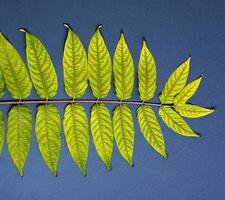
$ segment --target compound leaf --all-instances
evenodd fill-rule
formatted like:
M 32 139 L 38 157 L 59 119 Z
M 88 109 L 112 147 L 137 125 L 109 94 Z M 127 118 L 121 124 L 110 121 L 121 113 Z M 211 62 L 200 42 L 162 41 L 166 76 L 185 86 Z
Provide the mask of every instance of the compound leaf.
M 96 104 L 92 106 L 91 115 L 91 128 L 93 140 L 98 154 L 108 169 L 109 170 L 111 170 L 111 163 L 110 165 L 112 153 L 113 147 L 113 133 L 112 124 L 110 116 L 110 113 L 107 107 L 103 104 Z
M 4 144 L 4 114 L 2 110 L 0 110 L 0 154 L 1 156 Z
M 29 32 L 24 29 L 19 29 L 24 32 L 25 32 L 26 36 L 26 55 L 29 69 L 33 83 L 37 93 L 38 93 L 40 97 L 46 99 L 51 98 L 56 95 L 58 87 L 57 75 L 56 74 L 53 64 L 49 55 L 46 49 L 39 39 L 35 36 Z
M 23 176 L 23 170 L 28 154 L 30 148 L 32 131 L 32 112 L 30 108 L 24 105 L 13 105 L 8 115 L 7 130 L 7 143 L 9 152 L 13 162 L 16 167 L 17 168 L 20 175 Z
M 70 104 L 66 107 L 64 117 L 64 130 L 66 142 L 71 155 L 73 159 L 81 171 L 84 176 L 86 175 L 86 165 L 88 154 L 89 142 L 88 125 L 88 121 L 86 113 L 84 108 L 78 103 L 74 104 Z
M 4 81 L 3 75 L 1 70 L 0 68 L 0 97 L 4 96 L 4 84 L 5 86 Z M 0 63 L 0 67 L 1 69 L 1 64 Z
M 181 64 L 170 76 L 164 87 L 160 96 L 159 96 L 161 103 L 166 104 L 171 104 L 174 102 L 174 98 L 184 87 L 186 83 L 188 77 L 190 66 L 190 57 L 188 57 L 188 59 Z
M 133 166 L 133 159 L 134 139 L 134 123 L 131 111 L 127 104 L 121 104 L 115 108 L 113 115 L 113 122 L 114 136 L 119 150 L 124 159 L 132 166 Z
M 1 71 L 3 74 L 4 80 L 6 84 L 8 90 L 11 94 L 13 98 L 18 99 L 23 99 L 29 96 L 32 86 L 29 76 L 28 72 L 23 61 L 21 57 L 17 51 L 12 45 L 4 36 L 1 32 L 0 35 L 0 65 Z
M 165 144 L 163 135 L 159 124 L 154 112 L 150 106 L 142 105 L 138 107 L 137 112 L 137 116 L 141 131 L 143 135 L 150 145 L 160 154 L 164 157 L 165 157 L 166 159 L 167 155 L 165 148 Z
M 113 61 L 113 65 L 115 84 L 116 96 L 121 100 L 126 100 L 130 98 L 131 98 L 134 85 L 134 65 L 131 53 L 130 52 L 123 33 L 121 33 L 119 41 L 118 41 L 114 55 Z
M 87 79 L 88 79 L 88 75 L 87 60 L 86 53 L 82 43 L 76 33 L 66 24 L 63 25 L 68 29 L 67 39 L 66 37 L 63 57 L 63 61 L 64 81 L 66 93 L 71 97 L 74 98 L 78 98 L 82 96 L 85 92 L 88 84 Z
M 140 55 L 138 67 L 138 77 L 139 91 L 141 100 L 146 101 L 150 100 L 153 97 L 157 86 L 156 87 L 156 82 L 157 74 L 156 65 L 153 57 L 149 49 L 148 48 L 145 40 L 143 40 L 142 49 Z
M 46 164 L 51 171 L 56 177 L 57 175 L 57 164 L 59 159 L 61 146 L 61 133 L 60 116 L 59 111 L 54 105 L 50 104 L 44 104 L 46 105 L 42 105 L 38 106 L 36 117 L 35 131 L 39 149 Z
M 112 65 L 110 55 L 108 50 L 101 33 L 100 30 L 100 26 L 98 26 L 95 32 L 90 41 L 88 49 L 88 69 L 90 85 L 93 92 L 93 95 L 97 98 L 103 98 L 107 96 L 110 90 L 111 86 L 111 79 Z
M 193 131 L 180 115 L 170 107 L 165 106 L 161 106 L 159 110 L 159 114 L 162 119 L 166 125 L 170 128 L 175 132 L 181 135 L 191 137 L 200 137 L 198 134 Z
M 174 100 L 174 104 L 176 105 L 180 104 L 184 104 L 194 95 L 198 88 L 202 80 L 203 76 L 201 75 L 200 77 L 188 84 L 182 89 L 180 93 L 175 96 Z
M 190 104 L 184 104 L 182 105 L 177 105 L 176 104 L 175 109 L 181 116 L 191 118 L 197 118 L 205 116 L 210 114 L 215 111 L 213 110 L 215 109 L 211 109 L 198 106 Z

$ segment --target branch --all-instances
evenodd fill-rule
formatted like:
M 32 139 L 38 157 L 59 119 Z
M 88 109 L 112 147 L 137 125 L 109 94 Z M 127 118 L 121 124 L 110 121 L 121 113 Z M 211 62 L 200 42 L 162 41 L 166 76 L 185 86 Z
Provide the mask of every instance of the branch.
M 4 100 L 0 101 L 0 105 L 18 104 L 37 104 L 54 103 L 98 103 L 115 104 L 123 104 L 140 105 L 146 105 L 159 107 L 163 105 L 173 107 L 173 104 L 164 104 L 152 102 L 134 101 L 130 101 L 110 100 L 106 100 L 100 99 L 102 100 L 96 99 L 53 99 L 45 100 L 39 99 L 41 100 Z

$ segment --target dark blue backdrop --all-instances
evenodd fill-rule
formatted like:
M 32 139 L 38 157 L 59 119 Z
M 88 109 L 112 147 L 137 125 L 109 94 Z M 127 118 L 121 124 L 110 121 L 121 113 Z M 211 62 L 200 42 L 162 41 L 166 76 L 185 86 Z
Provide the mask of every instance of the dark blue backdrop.
M 180 0 L 166 1 L 158 0 L 128 1 L 116 0 L 112 1 L 100 0 L 95 1 L 75 0 L 33 1 L 29 0 L 21 1 L 0 0 L 0 29 L 10 40 L 25 58 L 24 34 L 17 31 L 22 25 L 38 36 L 44 43 L 49 51 L 57 71 L 59 82 L 59 91 L 56 98 L 67 97 L 63 89 L 62 68 L 61 59 L 66 32 L 62 23 L 67 22 L 77 31 L 86 48 L 97 24 L 103 23 L 102 31 L 111 54 L 112 55 L 119 36 L 120 28 L 124 30 L 137 69 L 138 56 L 141 46 L 141 36 L 146 37 L 157 64 L 158 72 L 158 93 L 174 68 L 191 53 L 192 55 L 190 80 L 204 72 L 204 79 L 200 88 L 196 95 L 192 98 L 192 102 L 201 105 L 207 106 L 216 105 L 217 111 L 213 114 L 204 118 L 193 120 L 188 120 L 193 129 L 202 134 L 201 139 L 193 139 L 181 137 L 170 130 L 160 121 L 164 134 L 169 158 L 165 160 L 152 150 L 141 134 L 135 118 L 135 150 L 134 155 L 135 167 L 131 168 L 121 157 L 115 146 L 112 159 L 113 170 L 109 174 L 97 155 L 91 140 L 87 168 L 87 177 L 82 177 L 78 169 L 74 164 L 68 152 L 63 138 L 62 150 L 58 167 L 59 176 L 55 178 L 46 167 L 40 155 L 33 132 L 32 145 L 24 171 L 25 176 L 21 178 L 12 163 L 5 144 L 0 163 L 0 200 L 31 200 L 40 199 L 53 200 L 87 199 L 100 200 L 104 199 L 155 200 L 225 200 L 225 119 L 225 0 L 219 0 Z M 132 99 L 138 99 L 137 83 Z M 84 98 L 93 98 L 90 88 Z M 59 104 L 62 117 L 65 105 Z M 4 105 L 5 117 L 10 107 Z M 38 98 L 33 89 L 31 98 Z M 115 98 L 113 89 L 108 98 Z M 34 115 L 36 111 L 36 105 L 31 105 Z M 10 99 L 9 93 L 3 99 Z M 89 115 L 90 104 L 86 106 Z M 132 107 L 134 117 L 136 107 Z M 158 101 L 156 96 L 153 101 Z

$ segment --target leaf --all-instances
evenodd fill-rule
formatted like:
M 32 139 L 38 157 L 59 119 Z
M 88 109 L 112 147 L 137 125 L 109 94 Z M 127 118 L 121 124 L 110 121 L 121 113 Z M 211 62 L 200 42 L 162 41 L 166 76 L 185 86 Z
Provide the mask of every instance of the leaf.
M 51 98 L 55 96 L 57 92 L 58 86 L 57 76 L 52 62 L 50 57 L 46 49 L 39 39 L 35 36 L 26 30 L 24 29 L 20 29 L 20 31 L 25 32 L 26 38 L 26 55 L 29 69 L 33 83 L 37 93 L 38 93 L 40 97 L 46 99 Z
M 118 41 L 114 55 L 113 62 L 113 67 L 114 73 L 115 85 L 116 95 L 119 99 L 124 100 L 131 98 L 134 85 L 134 66 L 133 59 L 128 47 L 123 33 L 121 33 L 119 41 Z
M 0 110 L 0 155 L 2 155 L 2 152 L 4 144 L 4 114 L 2 110 Z
M 140 127 L 142 133 L 145 138 L 152 147 L 160 154 L 164 157 L 165 157 L 166 159 L 167 155 L 165 148 L 165 144 L 163 135 L 159 124 L 154 112 L 150 106 L 142 105 L 138 107 L 137 112 L 137 117 Z
M 134 123 L 131 111 L 127 104 L 121 104 L 115 108 L 113 115 L 113 130 L 115 139 L 119 150 L 124 159 L 132 166 L 133 166 L 133 158 L 134 138 Z
M 54 105 L 50 104 L 44 104 L 46 105 L 42 105 L 38 106 L 36 117 L 35 131 L 39 149 L 46 164 L 51 171 L 56 177 L 57 175 L 57 164 L 59 159 L 61 146 L 61 133 L 60 116 L 59 111 Z
M 98 26 L 95 32 L 90 41 L 88 49 L 88 68 L 90 85 L 93 92 L 93 95 L 97 98 L 103 98 L 107 96 L 111 88 L 111 77 L 112 67 L 110 55 L 108 50 L 101 33 L 100 30 L 101 26 Z
M 89 142 L 88 125 L 88 121 L 87 116 L 85 112 L 85 109 L 78 103 L 74 104 L 70 104 L 66 107 L 64 117 L 64 130 L 66 142 L 71 155 L 73 159 L 81 171 L 84 177 L 86 174 L 86 165 L 88 154 Z
M 23 61 L 21 57 L 17 51 L 12 45 L 4 36 L 1 32 L 0 34 L 0 67 L 3 74 L 4 80 L 6 84 L 8 90 L 11 94 L 12 97 L 16 99 L 23 99 L 29 96 L 32 86 L 29 76 L 28 72 Z
M 112 153 L 113 147 L 113 133 L 112 124 L 110 116 L 110 113 L 107 107 L 103 104 L 96 104 L 92 106 L 91 115 L 91 128 L 93 140 L 98 154 L 109 170 L 111 170 L 111 163 L 110 165 Z
M 13 162 L 21 176 L 23 176 L 23 170 L 28 154 L 30 148 L 32 132 L 32 112 L 30 108 L 24 105 L 13 105 L 8 115 L 7 132 L 7 143 L 9 152 Z
M 200 135 L 199 135 L 193 131 L 180 115 L 170 107 L 165 106 L 161 106 L 159 110 L 159 114 L 162 119 L 166 125 L 170 128 L 175 132 L 181 135 L 191 137 L 200 137 Z
M 78 98 L 82 96 L 85 92 L 88 84 L 87 80 L 88 76 L 87 59 L 85 50 L 79 38 L 73 30 L 66 24 L 63 25 L 68 29 L 68 33 L 65 44 L 63 58 L 64 81 L 66 93 L 72 98 Z
M 184 87 L 186 83 L 188 77 L 190 66 L 190 61 L 191 57 L 187 57 L 189 58 L 181 64 L 170 76 L 164 87 L 160 96 L 159 96 L 161 103 L 166 104 L 171 104 L 174 102 L 174 98 Z
M 156 87 L 156 82 L 157 74 L 156 65 L 153 57 L 149 49 L 148 48 L 145 40 L 143 40 L 142 49 L 140 55 L 138 67 L 138 77 L 139 91 L 141 100 L 146 101 L 148 101 L 153 97 L 157 86 Z
M 3 75 L 1 69 L 0 70 L 0 97 L 4 96 L 4 84 L 5 86 L 4 81 Z M 1 68 L 1 63 L 0 66 Z
M 191 118 L 197 118 L 205 116 L 210 114 L 216 110 L 212 109 L 211 109 L 198 106 L 190 104 L 185 104 L 181 105 L 177 105 L 176 104 L 175 109 L 181 116 Z
M 174 99 L 174 104 L 176 105 L 180 104 L 184 104 L 194 95 L 198 88 L 202 80 L 203 76 L 201 74 L 201 76 L 187 85 L 183 88 L 179 94 L 177 94 L 177 95 Z

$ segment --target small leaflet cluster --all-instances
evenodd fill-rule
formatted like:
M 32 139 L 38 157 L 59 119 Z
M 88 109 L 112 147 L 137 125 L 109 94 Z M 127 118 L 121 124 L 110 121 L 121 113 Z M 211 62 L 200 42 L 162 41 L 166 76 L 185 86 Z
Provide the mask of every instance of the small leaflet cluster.
M 111 77 L 113 71 L 116 96 L 121 103 L 114 108 L 112 119 L 110 111 L 104 103 L 95 102 L 91 109 L 90 130 L 97 153 L 107 168 L 111 171 L 111 162 L 114 140 L 123 158 L 132 166 L 134 165 L 133 157 L 134 143 L 134 121 L 130 107 L 125 102 L 131 98 L 134 86 L 134 62 L 123 32 L 121 32 L 112 61 L 99 25 L 90 40 L 87 55 L 84 47 L 77 34 L 68 24 L 64 24 L 68 32 L 65 43 L 62 62 L 63 68 L 65 90 L 68 96 L 73 99 L 81 98 L 85 93 L 89 82 L 94 95 L 97 100 L 106 98 L 111 88 Z M 4 35 L 0 32 L 0 96 L 4 96 L 4 84 L 13 98 L 18 100 L 18 105 L 12 105 L 8 115 L 6 130 L 6 139 L 9 153 L 20 175 L 23 176 L 23 170 L 30 148 L 32 132 L 32 110 L 26 105 L 21 105 L 19 101 L 29 97 L 33 85 L 41 99 L 46 100 L 45 104 L 38 105 L 35 121 L 35 133 L 39 149 L 44 161 L 53 174 L 57 177 L 57 164 L 59 159 L 61 146 L 61 122 L 59 110 L 56 106 L 47 102 L 48 99 L 52 98 L 57 94 L 58 82 L 54 66 L 46 48 L 36 36 L 24 29 L 19 30 L 25 33 L 27 69 L 20 55 Z M 202 76 L 187 84 L 191 58 L 189 56 L 169 77 L 159 97 L 160 101 L 159 107 L 159 115 L 168 127 L 180 135 L 191 137 L 200 137 L 197 133 L 192 130 L 183 117 L 192 118 L 202 117 L 212 113 L 214 109 L 202 107 L 188 103 L 189 99 L 194 95 L 202 80 Z M 155 96 L 157 76 L 156 64 L 145 40 L 143 40 L 138 65 L 138 86 L 141 103 L 137 108 L 137 118 L 142 134 L 155 151 L 166 158 L 167 154 L 163 134 L 154 110 L 147 102 Z M 84 176 L 86 175 L 86 166 L 90 141 L 89 134 L 88 118 L 85 110 L 81 103 L 69 103 L 65 108 L 63 123 L 64 133 L 68 149 L 74 161 Z M 0 111 L 0 154 L 4 143 L 4 118 L 3 111 Z

